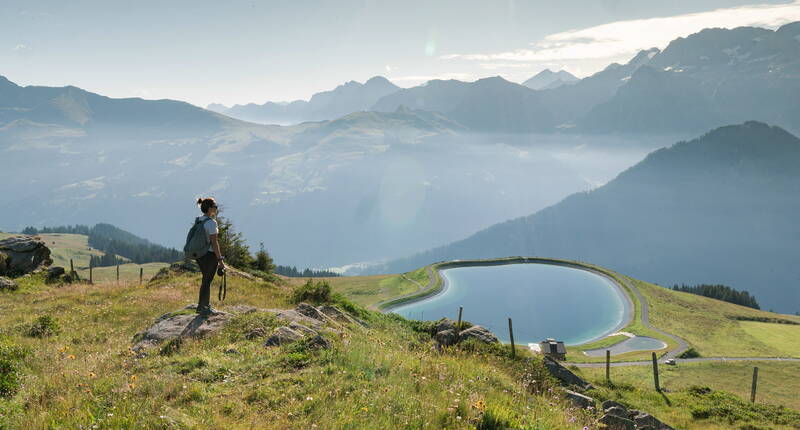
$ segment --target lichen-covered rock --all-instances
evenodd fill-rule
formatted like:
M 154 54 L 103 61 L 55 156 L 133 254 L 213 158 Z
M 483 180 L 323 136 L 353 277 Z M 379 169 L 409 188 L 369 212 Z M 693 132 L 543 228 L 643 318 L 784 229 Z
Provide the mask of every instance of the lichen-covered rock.
M 273 346 L 277 346 L 286 344 L 297 341 L 303 338 L 303 335 L 287 326 L 282 326 L 276 328 L 273 332 L 267 339 L 264 345 L 268 347 Z
M 196 305 L 190 305 L 183 309 L 162 315 L 154 324 L 134 336 L 134 350 L 139 351 L 162 342 L 178 338 L 201 337 L 219 331 L 234 314 L 219 312 L 206 316 L 202 316 L 196 313 Z
M 296 306 L 295 310 L 299 313 L 310 318 L 323 322 L 328 320 L 329 318 L 323 313 L 318 309 L 306 303 L 301 303 Z
M 312 349 L 331 349 L 331 344 L 328 340 L 321 336 L 322 335 L 317 334 L 317 335 L 313 337 L 308 340 L 308 347 Z
M 0 291 L 15 291 L 19 288 L 15 281 L 12 280 L 6 277 L 4 277 L 0 276 Z
M 295 322 L 291 322 L 289 323 L 288 327 L 304 335 L 309 336 L 314 336 L 318 335 L 318 332 L 302 324 Z
M 637 429 L 647 427 L 651 427 L 657 430 L 673 430 L 673 428 L 661 422 L 661 421 L 649 414 L 644 412 L 639 412 L 633 419 Z
M 324 305 L 317 308 L 318 310 L 329 318 L 341 324 L 363 324 L 336 307 L 331 305 Z
M 476 325 L 464 330 L 459 333 L 459 341 L 465 341 L 469 339 L 475 339 L 481 342 L 489 344 L 490 343 L 499 343 L 498 338 L 489 330 L 480 326 Z
M 458 339 L 457 335 L 453 329 L 447 329 L 437 333 L 434 338 L 439 346 L 450 346 L 456 344 Z
M 569 390 L 565 390 L 566 398 L 571 401 L 571 403 L 580 408 L 584 409 L 595 406 L 595 400 L 591 397 Z
M 248 332 L 245 336 L 246 339 L 251 340 L 257 339 L 259 338 L 263 338 L 267 336 L 267 332 L 264 328 L 258 327 Z
M 613 415 L 625 418 L 630 418 L 627 409 L 621 406 L 612 406 L 604 410 L 605 414 L 609 415 Z
M 18 276 L 36 271 L 52 264 L 50 257 L 50 250 L 41 239 L 31 236 L 15 236 L 0 241 L 0 254 L 4 254 L 0 259 L 4 260 L 4 274 L 14 276 Z
M 602 410 L 605 411 L 610 408 L 613 407 L 620 407 L 624 409 L 626 409 L 624 405 L 615 401 L 611 400 L 605 400 L 601 405 Z
M 632 421 L 626 418 L 610 414 L 606 414 L 597 421 L 606 425 L 606 430 L 635 430 L 635 423 Z
M 586 381 L 582 379 L 556 361 L 548 357 L 544 357 L 544 362 L 545 366 L 551 375 L 561 381 L 563 385 L 570 386 L 577 386 L 583 390 L 587 390 L 594 387 Z
M 447 318 L 442 318 L 435 322 L 432 330 L 434 335 L 437 333 L 448 330 L 455 330 L 456 322 Z

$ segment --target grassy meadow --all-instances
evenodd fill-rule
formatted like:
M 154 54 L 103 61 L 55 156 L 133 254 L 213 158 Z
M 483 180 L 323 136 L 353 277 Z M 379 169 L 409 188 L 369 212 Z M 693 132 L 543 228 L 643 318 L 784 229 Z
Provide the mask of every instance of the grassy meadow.
M 124 429 L 379 428 L 465 428 L 582 429 L 590 420 L 567 404 L 551 387 L 539 364 L 520 359 L 514 361 L 492 350 L 471 349 L 437 352 L 428 336 L 419 335 L 408 322 L 376 313 L 365 313 L 370 328 L 356 328 L 330 340 L 334 343 L 330 350 L 313 351 L 301 344 L 266 349 L 259 340 L 247 340 L 244 335 L 255 326 L 270 329 L 277 324 L 273 317 L 238 316 L 220 333 L 204 339 L 185 342 L 178 352 L 163 354 L 156 348 L 139 359 L 130 351 L 132 335 L 150 325 L 156 317 L 196 301 L 198 274 L 167 279 L 141 287 L 132 283 L 46 285 L 40 275 L 22 279 L 19 291 L 0 293 L 0 351 L 9 358 L 18 387 L 0 400 L 0 429 L 61 429 L 84 428 Z M 288 307 L 291 285 L 230 278 L 227 303 L 218 306 L 223 310 L 239 303 L 267 308 Z M 43 316 L 53 330 L 33 330 L 42 325 Z

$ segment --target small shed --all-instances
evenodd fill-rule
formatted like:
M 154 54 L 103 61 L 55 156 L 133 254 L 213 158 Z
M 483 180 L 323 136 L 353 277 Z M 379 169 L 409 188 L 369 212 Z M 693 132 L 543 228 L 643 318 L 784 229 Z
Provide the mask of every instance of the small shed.
M 543 355 L 550 357 L 556 360 L 566 360 L 566 349 L 564 343 L 561 341 L 557 341 L 552 338 L 548 338 L 539 343 L 540 350 Z

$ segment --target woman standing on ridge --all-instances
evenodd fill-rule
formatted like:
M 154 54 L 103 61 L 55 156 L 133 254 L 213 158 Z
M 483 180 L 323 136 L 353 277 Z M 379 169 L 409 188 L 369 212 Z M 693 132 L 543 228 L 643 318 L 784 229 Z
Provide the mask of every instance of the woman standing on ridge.
M 200 289 L 197 313 L 201 315 L 209 315 L 216 312 L 210 305 L 210 295 L 211 283 L 218 268 L 225 269 L 224 258 L 221 252 L 218 240 L 219 231 L 217 222 L 215 218 L 218 212 L 218 207 L 213 197 L 207 198 L 200 198 L 196 201 L 204 215 L 198 218 L 198 221 L 203 223 L 203 227 L 210 242 L 208 252 L 196 259 L 202 273 L 202 281 Z

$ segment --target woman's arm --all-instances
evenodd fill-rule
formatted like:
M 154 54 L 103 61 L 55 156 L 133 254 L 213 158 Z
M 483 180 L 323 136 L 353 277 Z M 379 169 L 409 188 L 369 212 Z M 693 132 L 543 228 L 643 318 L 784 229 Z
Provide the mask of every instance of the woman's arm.
M 218 263 L 224 265 L 223 261 L 223 257 L 220 248 L 218 240 L 218 235 L 216 234 L 210 234 L 209 237 L 213 249 L 217 259 Z

